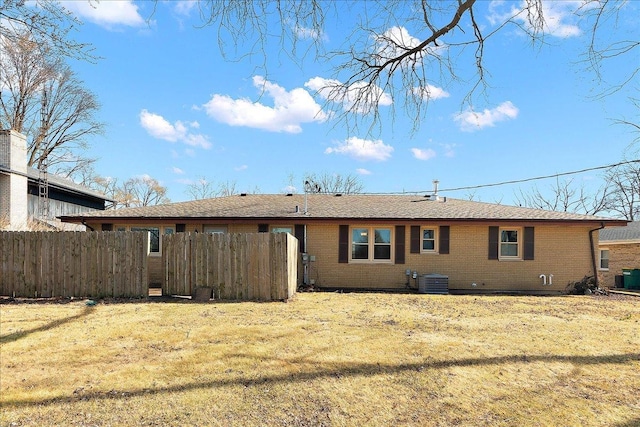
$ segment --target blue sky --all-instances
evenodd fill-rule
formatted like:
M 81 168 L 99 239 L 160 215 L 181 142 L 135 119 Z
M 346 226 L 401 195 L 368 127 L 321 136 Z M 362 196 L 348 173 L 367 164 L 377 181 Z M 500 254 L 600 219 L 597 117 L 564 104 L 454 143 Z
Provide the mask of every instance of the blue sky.
M 433 179 L 438 179 L 444 196 L 514 204 L 516 192 L 536 186 L 545 192 L 556 180 L 447 192 L 451 189 L 555 174 L 619 162 L 637 135 L 625 126 L 614 124 L 615 119 L 638 120 L 638 111 L 628 99 L 638 88 L 637 82 L 602 100 L 592 97 L 602 86 L 578 62 L 590 35 L 571 18 L 571 2 L 548 3 L 549 26 L 545 45 L 534 45 L 514 26 L 506 28 L 486 43 L 484 54 L 490 88 L 470 106 L 462 102 L 470 87 L 462 82 L 433 86 L 427 111 L 416 132 L 411 132 L 413 123 L 400 106 L 381 106 L 382 122 L 375 135 L 358 132 L 333 119 L 318 88 L 332 76 L 331 63 L 309 57 L 294 63 L 277 43 L 267 45 L 266 61 L 260 55 L 233 62 L 221 56 L 216 28 L 202 27 L 192 2 L 159 2 L 139 1 L 103 1 L 95 3 L 76 1 L 64 3 L 84 24 L 75 37 L 92 44 L 99 59 L 95 64 L 80 62 L 71 64 L 87 87 L 97 95 L 102 105 L 98 118 L 106 123 L 106 135 L 92 139 L 90 155 L 98 158 L 96 173 L 124 180 L 136 176 L 152 176 L 168 188 L 171 201 L 188 200 L 187 186 L 204 177 L 215 184 L 232 181 L 239 192 L 281 193 L 286 191 L 303 192 L 301 182 L 305 173 L 358 175 L 367 193 L 431 190 Z M 338 48 L 348 39 L 358 18 L 344 15 L 339 22 L 328 21 L 319 39 L 327 50 Z M 478 2 L 477 20 L 488 33 L 495 24 L 495 17 L 518 3 Z M 627 4 L 629 22 L 619 22 L 620 31 L 637 34 L 638 3 Z M 573 176 L 574 182 L 592 186 L 599 184 L 598 171 Z M 606 78 L 614 82 L 622 68 L 619 64 L 604 69 Z M 459 61 L 459 75 L 470 76 L 473 72 L 471 61 Z M 399 25 L 389 31 L 406 31 L 405 36 L 422 37 Z M 637 56 L 626 58 L 627 63 L 640 63 Z

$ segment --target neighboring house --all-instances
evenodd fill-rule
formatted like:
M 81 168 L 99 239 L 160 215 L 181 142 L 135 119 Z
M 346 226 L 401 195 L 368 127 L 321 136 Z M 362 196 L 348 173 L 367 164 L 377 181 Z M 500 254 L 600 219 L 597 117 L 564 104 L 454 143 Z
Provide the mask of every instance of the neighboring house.
M 596 273 L 597 230 L 602 226 L 623 226 L 627 221 L 430 196 L 408 195 L 243 195 L 232 196 L 146 207 L 129 208 L 62 217 L 62 222 L 85 223 L 95 230 L 149 230 L 151 234 L 149 282 L 161 282 L 163 275 L 161 261 L 162 235 L 178 232 L 230 233 L 261 232 L 289 232 L 298 238 L 303 260 L 298 282 L 324 288 L 367 289 L 399 289 L 419 287 L 422 275 L 435 274 L 447 276 L 449 292 L 505 292 L 548 293 L 563 292 L 568 283 Z
M 35 227 L 41 229 L 85 230 L 84 225 L 64 224 L 55 218 L 65 215 L 77 215 L 96 210 L 104 210 L 112 201 L 100 193 L 53 174 L 47 174 L 46 180 L 39 170 L 27 166 L 27 152 L 25 136 L 12 130 L 0 130 L 0 219 L 2 228 L 9 230 L 24 230 Z M 41 188 L 45 188 L 46 181 L 46 197 L 41 195 Z
M 609 287 L 615 287 L 615 275 L 622 276 L 622 269 L 640 269 L 640 221 L 631 222 L 625 227 L 621 227 L 605 228 L 599 232 L 599 274 L 601 285 Z

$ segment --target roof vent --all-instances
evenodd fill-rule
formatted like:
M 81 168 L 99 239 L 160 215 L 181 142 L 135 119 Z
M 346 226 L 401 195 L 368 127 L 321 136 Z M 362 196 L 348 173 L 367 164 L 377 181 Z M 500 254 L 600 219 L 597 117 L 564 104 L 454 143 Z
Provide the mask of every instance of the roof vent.
M 337 193 L 336 192 L 335 197 L 340 197 L 343 195 L 341 193 Z
M 289 197 L 293 196 L 293 193 L 287 193 L 286 196 Z
M 241 193 L 240 196 L 243 197 L 247 196 L 247 193 Z

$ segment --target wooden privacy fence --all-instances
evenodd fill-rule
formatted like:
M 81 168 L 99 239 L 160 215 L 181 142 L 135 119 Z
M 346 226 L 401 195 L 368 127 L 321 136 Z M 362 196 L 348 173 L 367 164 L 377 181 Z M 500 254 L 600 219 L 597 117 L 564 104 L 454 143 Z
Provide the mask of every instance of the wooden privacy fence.
M 227 300 L 283 300 L 292 297 L 297 288 L 298 239 L 287 233 L 210 234 L 205 233 L 178 233 L 163 236 L 163 265 L 165 274 L 163 286 L 163 295 L 192 295 L 197 287 L 213 288 L 213 298 Z
M 148 233 L 142 232 L 0 232 L 0 295 L 22 297 L 139 297 L 148 295 L 147 268 Z

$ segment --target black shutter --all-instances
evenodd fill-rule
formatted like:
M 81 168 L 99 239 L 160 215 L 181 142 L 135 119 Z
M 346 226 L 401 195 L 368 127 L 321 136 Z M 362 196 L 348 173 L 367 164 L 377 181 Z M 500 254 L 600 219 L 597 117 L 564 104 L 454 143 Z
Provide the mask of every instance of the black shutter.
M 439 226 L 439 254 L 449 254 L 450 246 L 450 226 Z
M 499 227 L 495 226 L 490 226 L 489 229 L 488 252 L 488 259 L 493 260 L 498 259 L 499 239 Z
M 181 223 L 177 223 L 176 226 L 176 232 L 185 232 L 186 228 L 186 224 Z
M 523 260 L 534 260 L 534 227 L 524 227 L 524 247 Z
M 338 263 L 348 263 L 349 253 L 349 225 L 339 225 L 339 258 Z
M 113 231 L 113 224 L 111 223 L 103 223 L 101 227 L 101 230 L 104 231 Z
M 298 239 L 299 243 L 299 249 L 301 253 L 305 253 L 306 251 L 305 227 L 305 225 L 303 224 L 297 224 L 295 225 L 294 226 L 294 236 Z
M 420 232 L 420 226 L 411 226 L 410 233 L 410 253 L 420 253 L 420 239 L 421 241 Z
M 405 264 L 405 226 L 395 226 L 395 264 Z
M 261 233 L 265 233 L 269 232 L 269 225 L 267 224 L 258 224 L 258 232 Z

